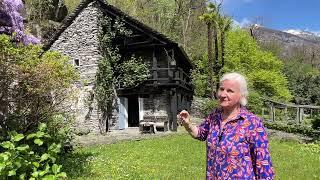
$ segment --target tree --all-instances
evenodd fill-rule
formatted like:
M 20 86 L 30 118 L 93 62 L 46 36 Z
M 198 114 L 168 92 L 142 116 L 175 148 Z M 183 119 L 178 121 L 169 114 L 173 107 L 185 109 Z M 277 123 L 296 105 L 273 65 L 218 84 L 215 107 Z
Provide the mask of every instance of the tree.
M 206 44 L 206 40 L 204 34 L 206 30 L 198 18 L 201 15 L 206 11 L 206 0 L 164 0 L 160 1 L 156 0 L 124 0 L 120 1 L 116 0 L 108 0 L 107 3 L 113 4 L 113 5 L 147 25 L 167 36 L 182 45 L 185 50 L 190 57 L 197 57 L 202 55 L 205 51 Z
M 320 103 L 320 87 L 318 86 L 320 82 L 320 71 L 317 69 L 312 67 L 312 65 L 304 64 L 298 61 L 298 59 L 291 58 L 291 61 L 286 62 L 286 65 L 283 71 L 287 78 L 289 82 L 289 88 L 292 93 L 294 97 L 293 102 L 297 104 L 302 104 L 309 105 L 307 104 L 319 105 Z
M 266 97 L 281 101 L 287 101 L 291 100 L 292 96 L 288 88 L 288 81 L 282 72 L 283 64 L 278 58 L 271 53 L 261 50 L 255 41 L 247 32 L 239 29 L 234 29 L 228 32 L 226 37 L 225 62 L 222 72 L 239 72 L 245 75 L 248 79 L 250 91 L 256 93 L 261 97 Z M 193 73 L 193 81 L 195 84 L 196 95 L 202 96 L 206 96 L 205 93 L 209 90 L 203 89 L 208 87 L 203 81 L 204 77 L 209 75 L 207 64 L 209 59 L 205 56 L 197 61 L 196 66 L 197 67 Z
M 212 99 L 216 97 L 215 96 L 219 86 L 218 82 L 221 74 L 223 74 L 222 69 L 224 65 L 225 57 L 225 44 L 226 32 L 230 30 L 231 25 L 232 21 L 230 17 L 221 14 L 220 12 L 222 1 L 218 4 L 208 3 L 208 12 L 203 14 L 200 18 L 202 20 L 206 23 L 208 31 L 208 64 L 210 68 L 209 73 L 210 73 L 209 78 L 210 84 L 212 91 L 211 95 Z M 214 43 L 214 62 L 213 60 L 212 39 Z
M 231 29 L 232 19 L 230 17 L 226 16 L 219 16 L 218 21 L 218 26 L 220 30 L 220 36 L 221 52 L 221 63 L 220 67 L 224 67 L 225 61 L 225 49 L 226 43 L 225 45 L 226 33 Z M 224 72 L 219 72 L 222 73 Z
M 218 60 L 217 61 L 218 55 L 218 47 L 217 28 L 217 20 L 219 12 L 219 6 L 221 5 L 216 6 L 215 4 L 211 3 L 209 3 L 208 8 L 208 12 L 199 17 L 201 18 L 200 19 L 204 21 L 206 23 L 207 27 L 207 36 L 208 52 L 207 50 L 208 55 L 209 75 L 209 80 L 211 88 L 211 98 L 214 99 L 215 97 L 215 83 L 214 74 L 215 76 L 214 70 L 217 66 L 216 67 Z M 215 57 L 215 64 L 213 61 L 213 43 L 212 41 L 214 37 Z

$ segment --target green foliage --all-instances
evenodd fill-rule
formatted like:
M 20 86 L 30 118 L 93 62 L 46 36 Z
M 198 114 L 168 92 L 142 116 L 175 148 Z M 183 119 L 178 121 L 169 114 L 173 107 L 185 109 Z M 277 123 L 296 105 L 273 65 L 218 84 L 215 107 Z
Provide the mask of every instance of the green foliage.
M 138 60 L 133 56 L 128 60 L 124 60 L 120 53 L 117 45 L 114 41 L 115 38 L 122 37 L 128 37 L 132 34 L 131 30 L 125 28 L 124 22 L 119 19 L 115 19 L 115 21 L 108 17 L 105 17 L 100 20 L 100 24 L 102 25 L 102 33 L 99 37 L 103 54 L 103 58 L 99 60 L 98 67 L 98 71 L 96 76 L 95 87 L 95 92 L 98 103 L 99 108 L 105 112 L 108 112 L 111 108 L 111 104 L 114 98 L 115 85 L 120 84 L 124 88 L 132 87 L 137 86 L 149 77 L 148 65 L 140 58 Z
M 100 109 L 101 108 L 108 107 L 109 104 L 112 100 L 114 95 L 113 86 L 114 80 L 113 71 L 110 64 L 109 60 L 105 58 L 101 58 L 103 59 L 100 59 L 98 64 L 98 68 L 95 84 L 96 82 L 95 88 L 95 92 L 97 100 Z
M 0 92 L 1 96 L 0 101 L 0 125 L 2 129 L 1 133 L 5 134 L 10 131 L 17 131 L 18 133 L 31 132 L 36 128 L 39 122 L 47 122 L 54 115 L 68 111 L 68 108 L 62 105 L 69 99 L 70 95 L 67 90 L 78 77 L 72 65 L 68 63 L 68 59 L 60 54 L 59 53 L 50 51 L 43 54 L 41 47 L 32 45 L 26 46 L 13 44 L 7 35 L 0 35 L 0 78 Z
M 64 2 L 67 7 L 69 13 L 72 12 L 73 12 L 73 11 L 76 7 L 76 6 L 80 4 L 81 0 L 64 0 Z
M 26 2 L 28 9 L 27 9 L 28 11 L 29 19 L 34 20 L 40 21 L 46 19 L 48 19 L 50 16 L 50 12 L 51 14 L 54 8 L 55 8 L 53 5 L 53 0 L 43 0 L 39 1 L 33 0 L 26 0 Z
M 192 82 L 195 87 L 195 95 L 198 96 L 203 97 L 207 95 L 208 95 L 209 98 L 211 93 L 210 82 L 208 72 L 209 72 L 208 59 L 207 55 L 202 55 L 196 62 L 195 66 L 196 68 L 192 70 Z
M 260 95 L 258 95 L 260 94 L 254 91 L 251 91 L 249 94 L 248 101 L 248 105 L 247 109 L 256 114 L 260 114 L 262 109 L 264 106 L 263 102 Z
M 313 129 L 317 129 L 320 130 L 320 115 L 318 115 L 320 114 L 316 115 L 312 121 L 311 120 L 312 126 Z
M 150 72 L 147 64 L 145 62 L 144 64 L 142 58 L 136 59 L 135 56 L 132 56 L 131 59 L 122 63 L 120 69 L 120 78 L 119 78 L 121 82 L 124 87 L 135 87 L 141 84 L 144 80 L 148 79 Z
M 288 88 L 288 82 L 282 73 L 283 63 L 272 54 L 260 49 L 256 43 L 247 32 L 239 29 L 236 29 L 229 32 L 226 41 L 226 55 L 224 69 L 223 67 L 223 72 L 238 72 L 243 74 L 246 76 L 249 83 L 249 89 L 253 92 L 258 93 L 260 97 L 267 96 L 273 99 L 278 100 L 289 101 L 292 97 Z M 196 69 L 193 73 L 193 81 L 195 84 L 196 95 L 205 96 L 207 91 L 208 86 L 206 81 L 204 81 L 208 75 L 208 70 L 206 57 L 204 56 L 196 61 Z
M 72 141 L 74 133 L 72 129 L 72 126 L 74 122 L 74 120 L 70 115 L 66 114 L 57 113 L 50 117 L 50 118 L 47 123 L 47 130 L 48 134 L 50 134 L 52 141 L 53 142 L 60 143 L 64 144 L 69 143 Z
M 4 141 L 0 144 L 2 148 L 0 151 L 0 178 L 5 180 L 8 176 L 14 179 L 48 179 L 66 178 L 66 173 L 61 171 L 62 165 L 56 164 L 56 160 L 60 151 L 61 145 L 54 143 L 46 143 L 50 141 L 51 137 L 47 132 L 46 124 L 42 123 L 38 126 L 38 131 L 28 135 L 20 134 L 13 132 L 9 132 L 9 140 Z
M 206 11 L 206 7 L 203 5 L 208 1 L 204 0 L 191 0 L 193 1 L 177 0 L 174 1 L 170 0 L 141 0 L 137 1 L 129 0 L 110 0 L 105 1 L 119 8 L 126 13 L 147 25 L 167 36 L 182 45 L 190 57 L 193 57 L 201 55 L 205 52 L 206 48 L 206 28 L 202 22 L 197 18 L 201 15 Z
M 256 42 L 252 39 L 248 33 L 242 30 L 235 30 L 230 32 L 227 38 L 226 51 L 226 62 L 224 70 L 225 72 L 236 71 L 240 72 L 247 76 L 249 83 L 249 87 L 254 90 L 261 95 L 270 97 L 277 100 L 289 101 L 292 97 L 288 89 L 288 84 L 287 80 L 282 73 L 283 63 L 276 57 L 271 53 L 261 50 L 258 46 Z
M 282 131 L 290 133 L 297 133 L 306 135 L 311 137 L 318 138 L 319 138 L 320 134 L 320 131 L 317 131 L 308 126 L 303 126 L 298 124 L 294 124 L 290 125 L 279 122 L 264 121 L 264 125 L 268 128 Z
M 213 109 L 217 108 L 218 104 L 218 101 L 216 100 L 212 100 L 211 98 L 208 98 L 204 99 L 204 102 L 201 109 L 202 112 L 201 113 L 206 115 L 210 114 L 213 110 Z
M 284 67 L 284 72 L 289 82 L 289 88 L 292 93 L 294 97 L 294 102 L 298 104 L 320 104 L 320 88 L 318 85 L 320 82 L 320 72 L 319 70 L 312 67 L 311 65 L 303 64 L 297 59 L 291 59 L 291 60 L 287 62 L 285 68 Z

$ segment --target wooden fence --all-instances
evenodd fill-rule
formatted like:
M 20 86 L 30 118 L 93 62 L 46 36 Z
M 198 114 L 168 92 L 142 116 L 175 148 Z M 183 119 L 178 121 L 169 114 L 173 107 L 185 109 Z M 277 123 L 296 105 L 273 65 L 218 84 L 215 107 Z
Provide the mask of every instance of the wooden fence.
M 287 104 L 278 102 L 271 100 L 265 99 L 261 99 L 263 100 L 265 105 L 268 107 L 269 111 L 269 117 L 271 121 L 275 121 L 276 117 L 276 109 L 278 109 L 282 110 L 284 115 L 283 116 L 282 118 L 286 121 L 290 120 L 288 114 L 288 109 L 291 109 L 295 110 L 295 119 L 296 123 L 300 124 L 303 123 L 305 115 L 308 114 L 311 119 L 314 115 L 314 114 L 318 114 L 320 110 L 320 106 L 307 105 Z M 262 109 L 262 116 L 266 115 L 265 114 L 265 109 Z

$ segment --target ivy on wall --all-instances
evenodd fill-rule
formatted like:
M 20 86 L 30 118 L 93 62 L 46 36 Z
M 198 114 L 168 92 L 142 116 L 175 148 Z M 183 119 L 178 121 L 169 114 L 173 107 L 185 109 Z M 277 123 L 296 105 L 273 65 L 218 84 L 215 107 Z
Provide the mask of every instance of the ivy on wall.
M 113 99 L 114 99 L 117 85 L 121 85 L 121 87 L 126 88 L 131 88 L 140 85 L 143 81 L 147 80 L 150 75 L 149 69 L 149 65 L 140 57 L 136 57 L 133 54 L 128 60 L 124 60 L 119 52 L 119 48 L 115 41 L 117 39 L 121 39 L 128 38 L 132 35 L 132 31 L 125 27 L 125 23 L 118 18 L 117 19 L 113 19 L 107 16 L 100 18 L 100 23 L 102 30 L 99 38 L 100 40 L 100 48 L 103 57 L 99 60 L 98 65 L 98 69 L 96 77 L 95 86 L 95 91 L 96 97 L 98 104 L 99 109 L 105 114 L 105 116 L 111 112 Z

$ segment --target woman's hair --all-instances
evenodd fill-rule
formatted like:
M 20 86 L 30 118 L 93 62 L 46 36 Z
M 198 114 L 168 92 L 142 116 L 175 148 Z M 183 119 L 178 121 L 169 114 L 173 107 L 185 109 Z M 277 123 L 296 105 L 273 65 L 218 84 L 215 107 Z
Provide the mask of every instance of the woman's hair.
M 228 73 L 224 74 L 220 80 L 220 85 L 223 81 L 228 80 L 233 80 L 237 81 L 240 85 L 240 90 L 241 96 L 240 103 L 242 106 L 246 106 L 247 102 L 248 92 L 247 86 L 247 82 L 244 76 L 238 73 L 234 72 L 230 73 Z

